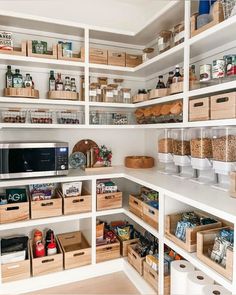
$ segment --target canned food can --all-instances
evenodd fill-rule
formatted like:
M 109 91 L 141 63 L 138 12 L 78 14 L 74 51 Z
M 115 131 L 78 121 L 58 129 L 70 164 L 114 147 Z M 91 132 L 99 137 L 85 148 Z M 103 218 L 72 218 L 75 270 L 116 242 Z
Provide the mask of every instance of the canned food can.
M 211 71 L 212 69 L 211 64 L 203 64 L 205 65 L 200 65 L 200 82 L 203 82 L 211 80 Z
M 225 60 L 223 59 L 217 59 L 219 60 L 215 60 L 213 61 L 212 74 L 212 78 L 215 79 L 221 78 L 225 77 Z
M 226 73 L 227 76 L 231 76 L 236 75 L 236 55 L 228 55 L 224 56 L 225 63 Z

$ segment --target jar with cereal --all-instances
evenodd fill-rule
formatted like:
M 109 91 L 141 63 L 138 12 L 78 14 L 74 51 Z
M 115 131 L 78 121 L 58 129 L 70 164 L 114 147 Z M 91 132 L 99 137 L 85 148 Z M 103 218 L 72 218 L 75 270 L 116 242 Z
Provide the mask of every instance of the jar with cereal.
M 186 129 L 176 129 L 172 131 L 173 141 L 173 154 L 177 156 L 190 156 L 191 152 L 190 151 L 190 134 L 188 130 Z
M 173 148 L 173 140 L 171 134 L 171 130 L 169 129 L 164 129 L 158 138 L 158 158 L 161 163 L 169 163 L 173 162 L 173 156 L 172 158 Z
M 207 128 L 194 128 L 190 130 L 191 134 L 191 139 L 190 143 L 191 153 L 191 157 L 196 158 L 207 158 L 211 159 L 213 155 L 212 152 L 212 134 L 211 129 Z

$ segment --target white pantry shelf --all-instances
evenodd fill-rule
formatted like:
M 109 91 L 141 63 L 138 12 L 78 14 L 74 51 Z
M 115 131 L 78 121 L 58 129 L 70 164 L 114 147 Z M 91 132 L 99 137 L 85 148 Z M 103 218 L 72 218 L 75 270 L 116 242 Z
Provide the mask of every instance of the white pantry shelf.
M 182 256 L 191 263 L 198 269 L 202 271 L 207 275 L 213 279 L 215 281 L 223 286 L 227 289 L 232 292 L 233 286 L 232 287 L 232 282 L 224 277 L 202 262 L 197 258 L 196 253 L 197 252 L 192 253 L 188 253 L 188 252 L 177 245 L 168 239 L 166 238 L 164 238 L 164 243 L 175 251 Z
M 136 103 L 133 105 L 136 107 L 144 107 L 153 105 L 158 104 L 169 102 L 175 101 L 176 100 L 183 99 L 183 93 L 179 93 L 177 94 L 171 95 L 163 97 L 157 98 L 150 100 L 145 101 Z
M 4 129 L 83 129 L 88 127 L 84 124 L 42 124 L 24 123 L 0 123 L 0 130 L 1 128 Z
M 88 102 L 89 106 L 93 107 L 110 108 L 133 108 L 137 105 L 130 103 L 121 103 L 99 102 Z
M 118 208 L 116 209 L 104 210 L 100 211 L 96 211 L 96 215 L 97 217 L 104 216 L 112 215 L 116 214 L 120 214 L 124 213 L 124 209 L 122 208 Z

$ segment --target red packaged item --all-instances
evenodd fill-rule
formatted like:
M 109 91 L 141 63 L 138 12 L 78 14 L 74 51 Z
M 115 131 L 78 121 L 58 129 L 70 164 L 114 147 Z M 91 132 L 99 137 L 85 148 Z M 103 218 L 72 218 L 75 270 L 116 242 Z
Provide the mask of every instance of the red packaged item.
M 38 257 L 44 257 L 45 255 L 45 249 L 44 245 L 41 241 L 37 241 L 35 247 L 35 255 L 36 259 Z

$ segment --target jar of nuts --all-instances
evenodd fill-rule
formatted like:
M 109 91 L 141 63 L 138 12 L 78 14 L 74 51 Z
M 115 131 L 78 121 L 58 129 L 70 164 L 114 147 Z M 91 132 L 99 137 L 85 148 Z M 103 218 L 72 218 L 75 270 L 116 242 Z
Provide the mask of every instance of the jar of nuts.
M 188 129 L 174 129 L 176 130 L 172 130 L 173 144 L 173 154 L 177 156 L 190 156 L 191 152 L 190 151 L 190 134 Z
M 173 140 L 171 134 L 171 130 L 167 129 L 165 129 L 160 135 L 158 138 L 158 153 L 173 153 Z
M 203 159 L 206 158 L 210 159 L 213 157 L 212 150 L 212 134 L 211 129 L 207 128 L 194 128 L 190 130 L 191 134 L 191 139 L 190 143 L 191 151 L 191 157 L 195 158 L 199 158 Z
M 214 128 L 212 129 L 213 135 L 212 141 L 213 159 L 214 161 L 231 162 L 236 162 L 236 128 L 230 127 L 221 128 L 217 127 L 219 128 Z

